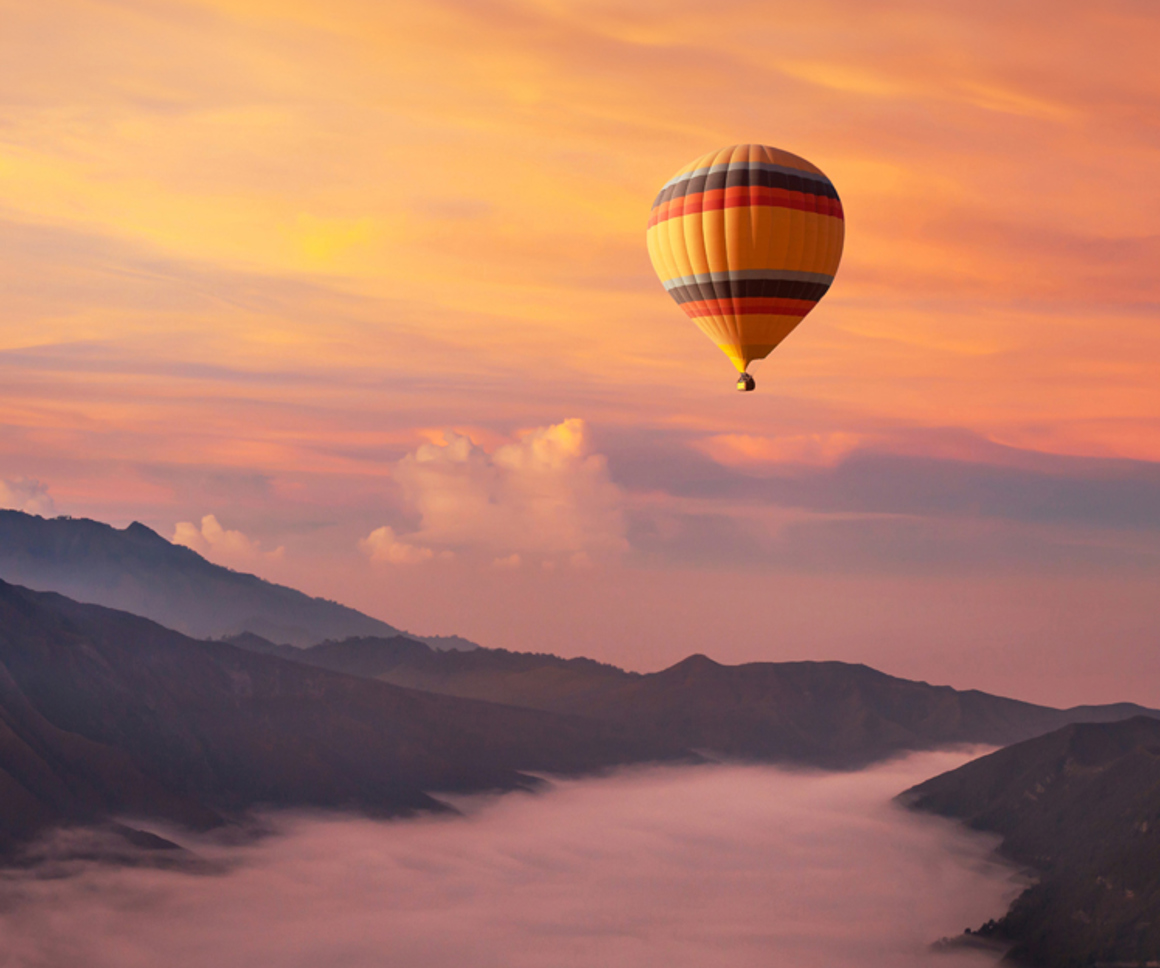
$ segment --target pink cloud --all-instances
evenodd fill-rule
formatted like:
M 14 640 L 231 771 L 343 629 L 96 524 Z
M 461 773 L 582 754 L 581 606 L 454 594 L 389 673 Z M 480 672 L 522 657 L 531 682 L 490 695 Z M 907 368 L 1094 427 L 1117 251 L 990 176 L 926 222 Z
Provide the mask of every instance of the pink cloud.
M 225 560 L 250 561 L 262 558 L 274 559 L 281 558 L 284 553 L 284 547 L 280 546 L 270 551 L 263 551 L 258 543 L 240 531 L 224 528 L 213 513 L 201 518 L 200 526 L 189 521 L 176 523 L 172 543 L 188 547 L 201 554 Z
M 55 504 L 47 486 L 38 480 L 27 478 L 0 479 L 0 508 L 6 508 L 49 517 L 55 513 Z
M 447 431 L 442 442 L 425 443 L 396 463 L 393 472 L 407 506 L 421 518 L 418 529 L 404 537 L 408 547 L 482 551 L 493 555 L 500 564 L 517 567 L 523 554 L 547 558 L 620 552 L 627 548 L 621 490 L 610 480 L 605 457 L 591 452 L 588 428 L 582 419 L 569 419 L 559 423 L 520 432 L 515 442 L 504 444 L 488 452 L 465 436 Z

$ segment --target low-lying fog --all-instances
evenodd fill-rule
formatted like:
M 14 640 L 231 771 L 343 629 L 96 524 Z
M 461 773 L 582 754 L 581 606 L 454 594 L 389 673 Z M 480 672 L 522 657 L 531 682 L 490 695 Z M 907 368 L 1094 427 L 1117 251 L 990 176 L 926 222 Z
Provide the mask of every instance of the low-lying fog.
M 900 790 L 966 760 L 962 754 L 924 754 L 855 774 L 791 773 L 772 768 L 735 765 L 646 769 L 598 779 L 557 782 L 546 792 L 456 801 L 467 817 L 385 822 L 346 817 L 279 817 L 280 834 L 243 847 L 185 840 L 202 857 L 229 865 L 215 874 L 83 864 L 68 876 L 8 872 L 0 876 L 0 964 L 8 968 L 207 968 L 380 968 L 510 968 L 650 966 L 673 968 L 842 968 L 985 965 L 992 959 L 967 952 L 932 954 L 929 943 L 1000 914 L 1019 889 L 1009 869 L 988 858 L 993 843 L 941 820 L 910 815 L 889 803 Z

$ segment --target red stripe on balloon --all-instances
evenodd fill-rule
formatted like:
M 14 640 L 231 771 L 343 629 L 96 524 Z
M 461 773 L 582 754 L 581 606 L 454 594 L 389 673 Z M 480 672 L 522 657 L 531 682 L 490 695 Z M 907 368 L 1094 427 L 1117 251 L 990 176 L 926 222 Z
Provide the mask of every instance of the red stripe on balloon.
M 681 304 L 681 309 L 691 318 L 706 316 L 731 316 L 765 314 L 770 315 L 804 316 L 816 305 L 816 301 L 780 298 L 737 297 L 732 299 L 717 299 L 692 301 Z

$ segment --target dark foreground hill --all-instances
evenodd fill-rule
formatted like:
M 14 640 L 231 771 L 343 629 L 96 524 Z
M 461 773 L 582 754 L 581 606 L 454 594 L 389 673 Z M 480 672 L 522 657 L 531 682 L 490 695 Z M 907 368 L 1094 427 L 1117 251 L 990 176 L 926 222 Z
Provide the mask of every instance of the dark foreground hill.
M 91 822 L 117 815 L 155 816 L 205 828 L 257 805 L 349 807 L 383 815 L 439 806 L 428 791 L 512 788 L 529 782 L 520 771 L 576 772 L 682 754 L 676 742 L 655 743 L 598 721 L 420 692 L 245 651 L 225 643 L 195 641 L 143 618 L 0 582 L 0 853 L 53 822 Z
M 1043 968 L 1078 968 L 1099 965 L 1154 965 L 1160 962 L 1160 720 L 1139 717 L 1115 723 L 1076 724 L 997 752 L 912 788 L 902 798 L 914 808 L 964 820 L 972 827 L 1002 834 L 1001 853 L 1040 872 L 1040 882 L 1022 894 L 1002 920 L 988 924 L 975 934 L 1013 945 L 1009 959 Z
M 392 636 L 400 631 L 386 623 L 334 602 L 213 564 L 190 549 L 175 545 L 142 524 L 134 523 L 121 530 L 96 521 L 61 517 L 50 519 L 11 510 L 0 510 L 0 579 L 33 588 L 55 591 L 74 599 L 133 612 L 196 638 L 215 638 L 247 631 L 281 642 L 304 646 L 330 639 L 369 635 Z M 474 648 L 471 642 L 452 636 L 423 639 L 438 648 Z
M 986 694 L 892 677 L 862 665 L 834 662 L 753 663 L 727 667 L 698 654 L 653 675 L 632 673 L 588 659 L 481 649 L 464 652 L 438 652 L 402 636 L 326 642 L 307 650 L 282 650 L 287 657 L 318 666 L 433 692 L 591 718 L 617 725 L 628 734 L 726 755 L 838 768 L 856 768 L 904 751 L 967 743 L 1004 745 L 1054 730 L 1069 722 L 1121 719 L 1149 711 L 1132 704 L 1055 709 Z M 270 650 L 279 648 L 252 636 L 235 639 L 241 647 Z

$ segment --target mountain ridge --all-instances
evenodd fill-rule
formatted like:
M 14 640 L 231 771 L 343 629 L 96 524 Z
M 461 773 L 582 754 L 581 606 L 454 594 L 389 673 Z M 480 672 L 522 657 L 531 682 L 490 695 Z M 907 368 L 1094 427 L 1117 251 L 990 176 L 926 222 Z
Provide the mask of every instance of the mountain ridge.
M 224 642 L 194 640 L 142 617 L 0 582 L 0 853 L 55 823 L 91 823 L 127 815 L 155 817 L 195 827 L 211 827 L 261 805 L 342 808 L 387 815 L 442 808 L 432 791 L 510 789 L 531 784 L 528 772 L 580 773 L 622 764 L 687 756 L 674 742 L 651 743 L 589 719 L 422 692 L 242 650 Z
M 891 676 L 863 664 L 811 661 L 725 665 L 698 653 L 655 673 L 629 672 L 595 660 L 482 648 L 468 652 L 436 652 L 402 635 L 390 638 L 358 638 L 322 644 L 286 655 L 289 659 L 426 691 L 602 720 L 642 736 L 669 737 L 688 747 L 728 756 L 845 769 L 858 768 L 901 752 L 958 744 L 1004 745 L 1050 731 L 1073 721 L 1123 718 L 1140 714 L 1160 716 L 1160 712 L 1129 703 L 1056 709 L 971 690 L 964 691 Z M 279 648 L 249 639 L 242 647 Z
M 353 608 L 208 561 L 192 549 L 172 543 L 136 520 L 122 530 L 92 519 L 63 516 L 49 518 L 0 508 L 0 579 L 20 585 L 63 594 L 71 598 L 138 614 L 197 639 L 211 639 L 248 631 L 276 641 L 305 647 L 329 639 L 360 635 L 395 635 L 401 630 Z M 439 648 L 473 648 L 475 644 L 456 636 L 412 636 Z
M 1142 965 L 1160 962 L 1160 720 L 1141 715 L 1116 722 L 1070 724 L 1058 730 L 997 751 L 911 788 L 899 797 L 900 802 L 913 809 L 959 819 L 972 828 L 1001 834 L 1000 854 L 1040 872 L 1039 881 L 1018 897 L 1004 916 L 966 934 L 966 940 L 984 939 L 1008 946 L 1010 961 L 1040 968 L 1086 968 L 1097 965 Z

